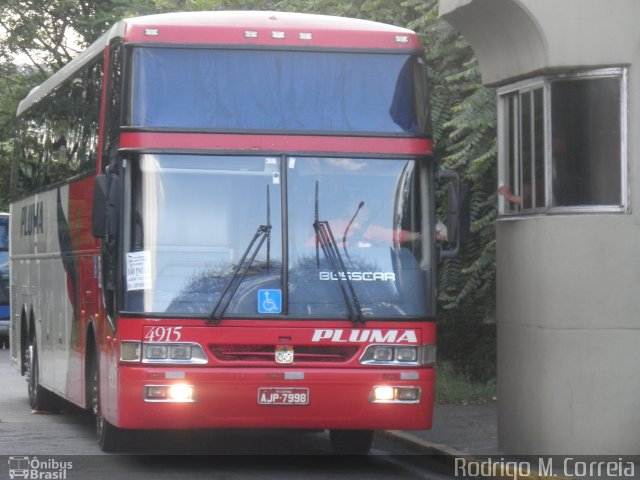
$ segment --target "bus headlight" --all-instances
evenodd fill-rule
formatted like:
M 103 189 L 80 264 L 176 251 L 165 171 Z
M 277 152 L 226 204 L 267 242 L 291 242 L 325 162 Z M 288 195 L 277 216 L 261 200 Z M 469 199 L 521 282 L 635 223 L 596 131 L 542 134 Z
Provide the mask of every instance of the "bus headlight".
M 142 363 L 149 363 L 178 364 L 204 364 L 208 363 L 207 358 L 199 344 L 193 343 L 142 343 Z
M 169 387 L 167 393 L 170 400 L 178 402 L 188 402 L 193 400 L 193 386 L 184 384 L 174 384 Z
M 360 363 L 364 365 L 397 366 L 427 366 L 435 364 L 436 345 L 432 344 L 416 346 L 374 345 L 368 345 L 360 359 Z
M 378 386 L 373 388 L 372 400 L 374 403 L 381 402 L 386 402 L 393 401 L 395 396 L 394 388 L 390 386 Z
M 377 386 L 373 387 L 369 400 L 372 403 L 394 403 L 415 404 L 420 402 L 421 396 L 421 390 L 419 387 L 411 386 L 391 386 L 385 385 L 383 386 Z
M 386 346 L 376 346 L 372 351 L 374 361 L 379 362 L 392 362 L 394 358 L 394 348 Z
M 144 356 L 145 360 L 159 360 L 166 359 L 167 355 L 168 349 L 166 345 L 155 345 L 144 345 Z
M 170 358 L 180 360 L 190 360 L 191 356 L 192 346 L 190 345 L 184 345 L 171 345 L 169 348 L 169 352 Z
M 120 361 L 130 363 L 138 362 L 154 364 L 207 364 L 208 360 L 201 346 L 196 343 L 143 343 L 135 341 L 129 341 L 125 340 L 120 342 Z
M 165 385 L 146 385 L 144 389 L 144 399 L 148 402 L 165 402 L 188 403 L 196 401 L 195 394 L 195 390 L 193 386 L 188 384 L 176 383 L 177 384 Z
M 395 349 L 395 357 L 396 361 L 401 362 L 417 362 L 418 358 L 418 348 L 414 347 L 399 347 Z

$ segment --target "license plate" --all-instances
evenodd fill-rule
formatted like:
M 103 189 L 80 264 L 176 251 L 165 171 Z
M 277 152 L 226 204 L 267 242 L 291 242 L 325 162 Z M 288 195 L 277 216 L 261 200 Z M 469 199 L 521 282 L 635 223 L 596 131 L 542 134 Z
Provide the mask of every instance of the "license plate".
M 265 405 L 307 405 L 309 402 L 309 388 L 258 388 L 258 404 Z

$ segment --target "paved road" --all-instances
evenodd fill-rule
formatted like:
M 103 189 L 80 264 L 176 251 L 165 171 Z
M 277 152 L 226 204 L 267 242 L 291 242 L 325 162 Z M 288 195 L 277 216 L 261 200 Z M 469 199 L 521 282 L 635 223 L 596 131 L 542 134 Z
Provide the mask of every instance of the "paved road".
M 370 455 L 364 458 L 338 457 L 331 455 L 328 434 L 321 432 L 304 433 L 277 431 L 234 431 L 178 432 L 172 431 L 144 432 L 134 436 L 131 447 L 132 455 L 107 455 L 100 451 L 95 438 L 93 417 L 82 410 L 71 406 L 60 415 L 32 413 L 28 406 L 25 381 L 10 364 L 8 350 L 0 350 L 0 479 L 9 478 L 10 467 L 17 473 L 26 463 L 44 473 L 40 478 L 95 479 L 120 477 L 141 479 L 172 478 L 180 479 L 221 478 L 232 480 L 243 478 L 267 479 L 320 478 L 364 480 L 415 479 L 445 479 L 427 459 L 414 455 L 403 446 L 384 436 L 377 436 Z M 66 476 L 51 477 L 52 473 L 63 471 Z

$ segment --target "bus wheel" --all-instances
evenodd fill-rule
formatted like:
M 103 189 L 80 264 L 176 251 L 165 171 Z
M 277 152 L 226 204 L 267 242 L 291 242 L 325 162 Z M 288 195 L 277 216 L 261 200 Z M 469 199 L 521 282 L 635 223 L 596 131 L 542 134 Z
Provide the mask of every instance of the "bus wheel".
M 330 440 L 333 451 L 338 454 L 349 455 L 366 455 L 369 451 L 372 443 L 374 431 L 372 430 L 330 430 Z
M 26 377 L 28 388 L 28 399 L 30 407 L 34 410 L 43 411 L 47 411 L 53 413 L 59 413 L 61 406 L 61 402 L 57 396 L 40 385 L 37 347 L 35 337 L 28 346 L 26 354 Z
M 109 423 L 101 413 L 98 363 L 97 359 L 90 365 L 89 384 L 88 386 L 90 398 L 90 407 L 92 412 L 96 418 L 96 432 L 101 450 L 105 452 L 114 452 L 118 451 L 122 448 L 123 436 L 122 430 Z

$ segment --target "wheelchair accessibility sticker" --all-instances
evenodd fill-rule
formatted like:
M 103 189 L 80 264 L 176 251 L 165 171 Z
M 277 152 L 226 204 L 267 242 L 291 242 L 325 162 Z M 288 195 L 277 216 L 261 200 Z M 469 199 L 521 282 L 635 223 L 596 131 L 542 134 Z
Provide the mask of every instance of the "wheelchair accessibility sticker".
M 273 314 L 278 314 L 282 312 L 282 291 L 279 289 L 258 289 L 258 313 Z

